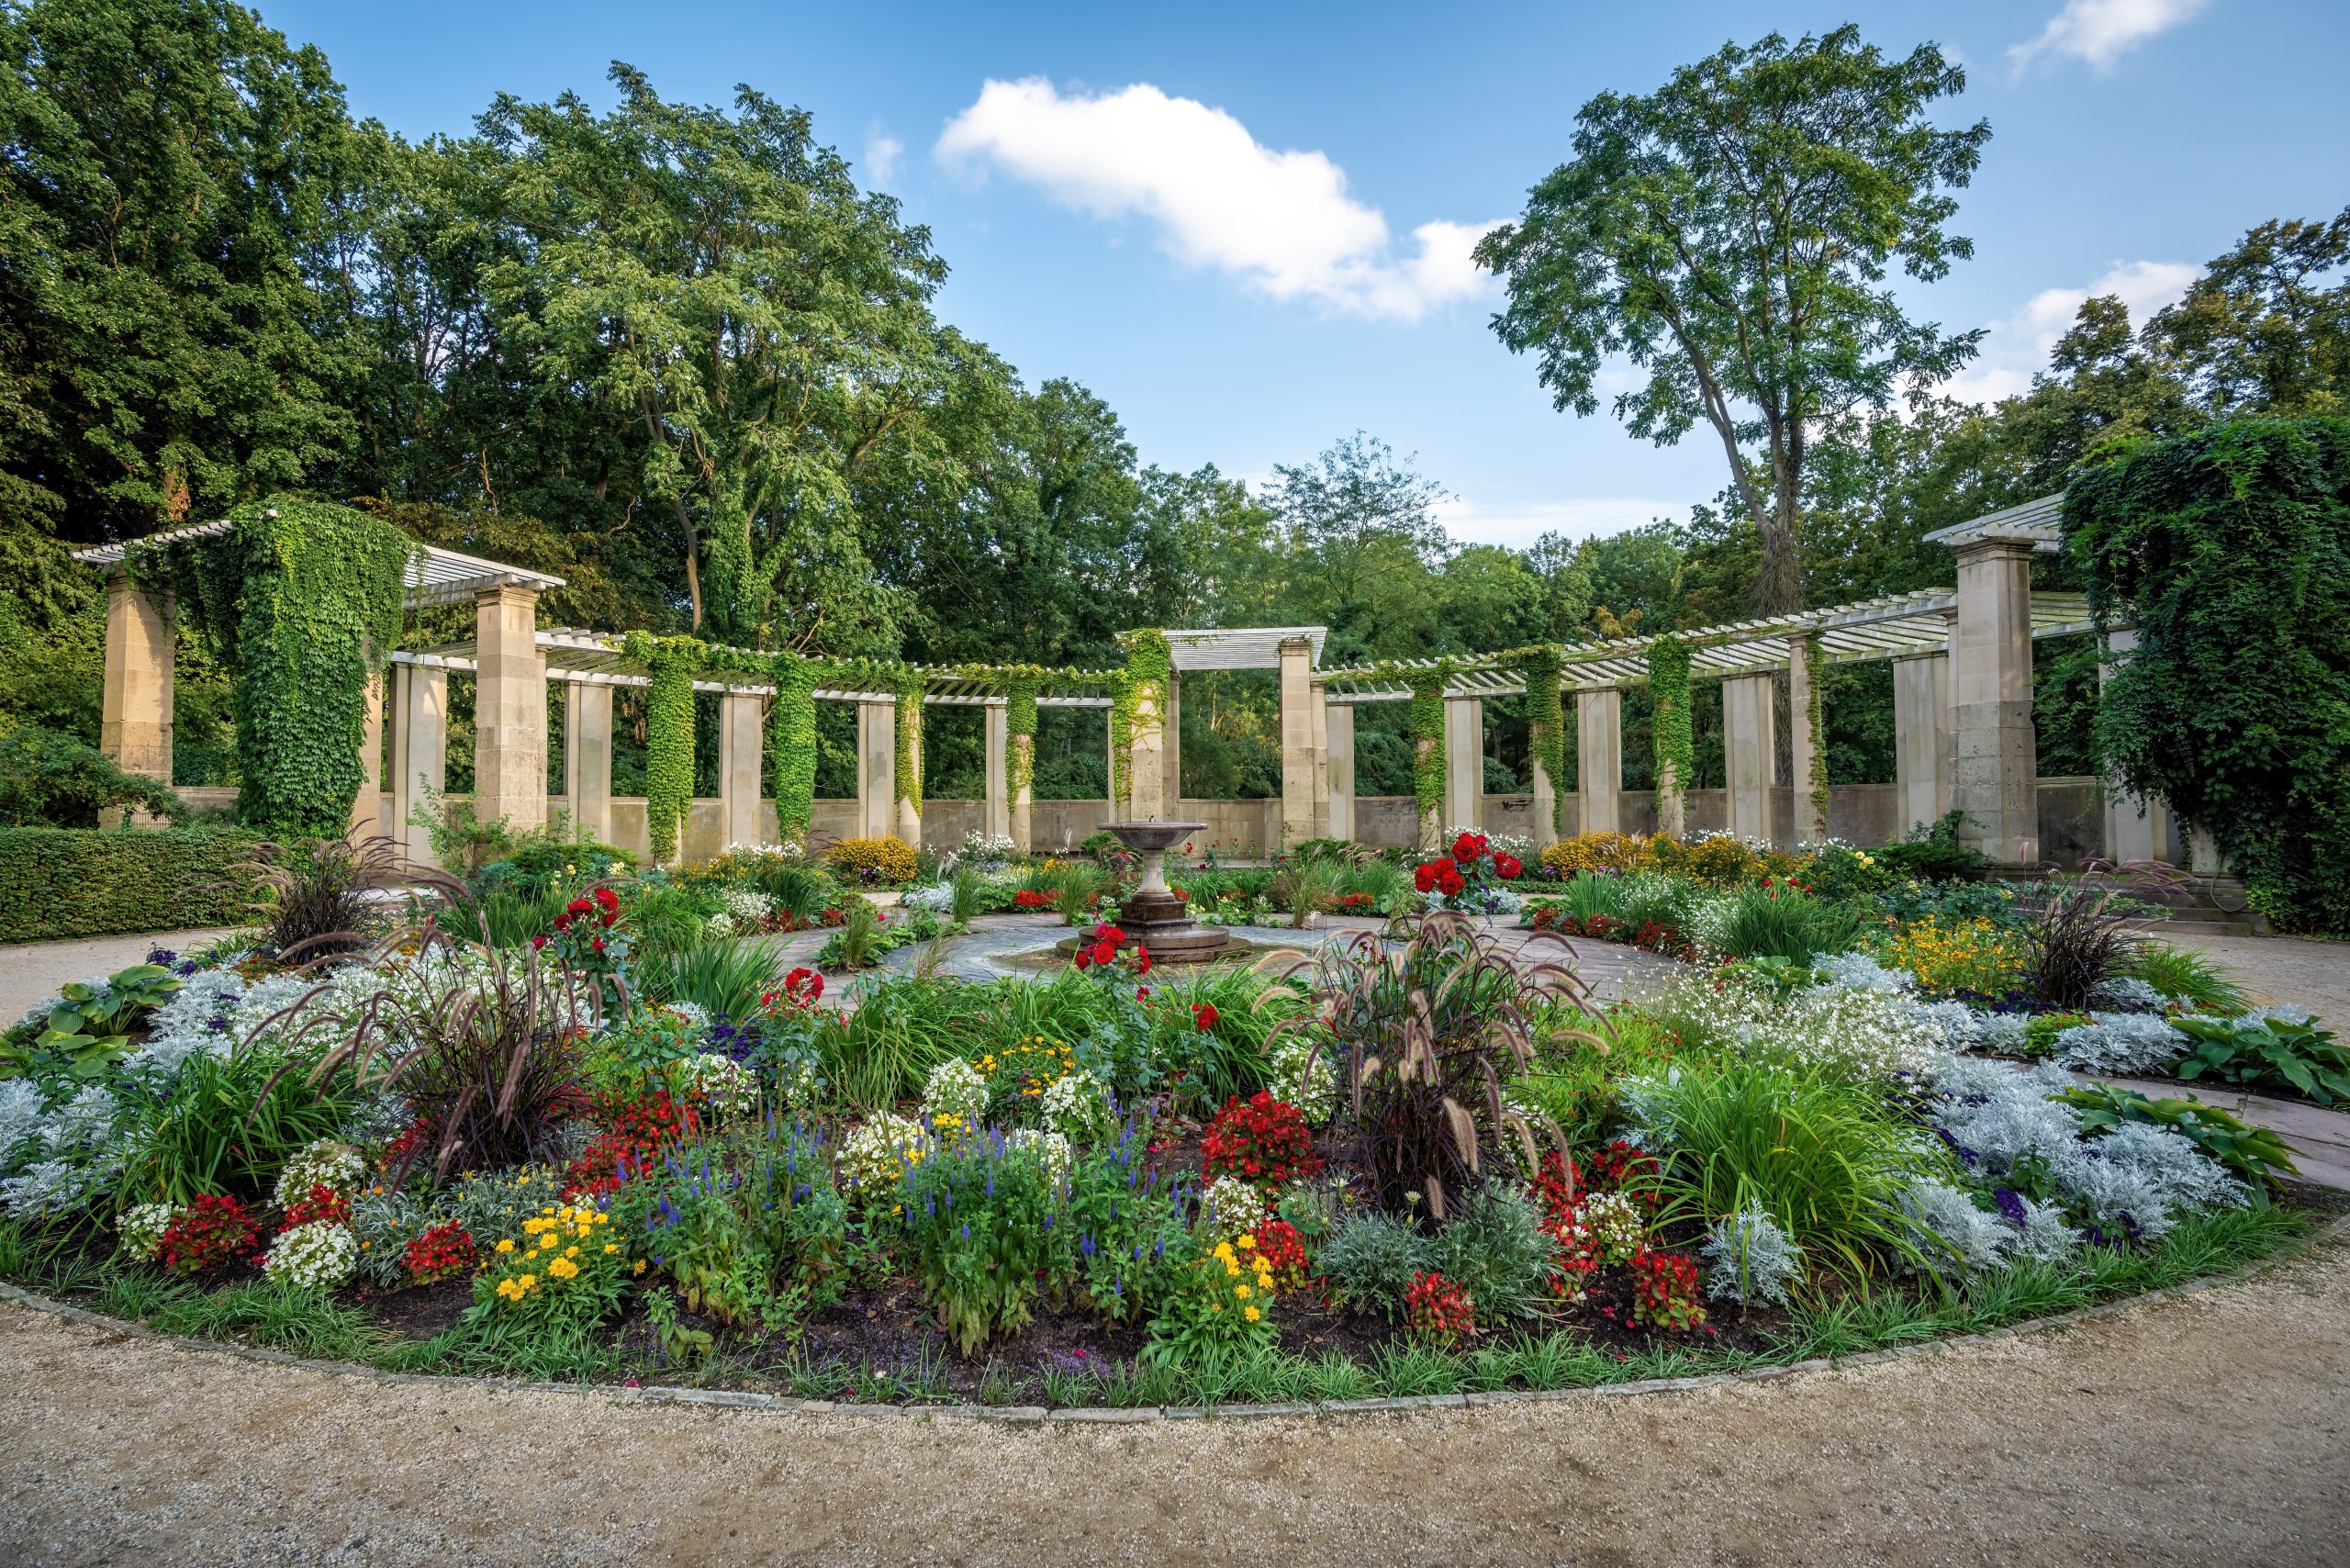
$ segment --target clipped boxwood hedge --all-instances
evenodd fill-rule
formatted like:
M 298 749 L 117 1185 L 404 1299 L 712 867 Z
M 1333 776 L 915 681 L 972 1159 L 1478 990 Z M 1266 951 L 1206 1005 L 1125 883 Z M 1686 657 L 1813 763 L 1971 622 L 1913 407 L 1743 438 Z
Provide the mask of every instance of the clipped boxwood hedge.
M 217 827 L 114 830 L 0 827 L 0 943 L 93 936 L 233 924 L 250 918 L 250 897 L 229 868 L 251 858 L 257 834 Z

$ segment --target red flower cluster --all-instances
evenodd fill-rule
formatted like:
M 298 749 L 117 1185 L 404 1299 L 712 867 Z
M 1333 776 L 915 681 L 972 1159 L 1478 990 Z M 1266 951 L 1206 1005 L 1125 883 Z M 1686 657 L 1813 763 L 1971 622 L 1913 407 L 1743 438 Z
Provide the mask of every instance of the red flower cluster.
M 1633 1321 L 1658 1332 L 1691 1332 L 1706 1325 L 1706 1312 L 1698 1299 L 1698 1270 L 1685 1255 L 1652 1251 L 1643 1248 L 1636 1252 L 1629 1266 L 1634 1294 Z
M 1374 905 L 1375 900 L 1371 894 L 1360 890 L 1337 895 L 1333 907 L 1342 913 L 1369 909 Z
M 1769 897 L 1775 898 L 1783 890 L 1809 894 L 1816 890 L 1809 885 L 1801 883 L 1792 877 L 1785 878 L 1766 877 L 1761 884 Z
M 590 895 L 570 901 L 555 923 L 557 933 L 568 934 L 574 923 L 590 919 L 608 929 L 616 923 L 620 908 L 618 896 L 609 887 L 598 886 Z
M 1437 1271 L 1414 1274 L 1405 1293 L 1406 1322 L 1413 1330 L 1439 1344 L 1449 1345 L 1475 1333 L 1472 1300 L 1464 1288 Z
M 351 1219 L 351 1205 L 347 1197 L 325 1184 L 313 1184 L 308 1191 L 286 1205 L 278 1229 L 281 1234 L 302 1225 L 322 1220 L 348 1226 Z
M 1575 1161 L 1554 1150 L 1545 1154 L 1530 1186 L 1531 1193 L 1543 1215 L 1546 1224 L 1555 1224 L 1574 1214 L 1582 1186 L 1582 1174 Z
M 1255 1227 L 1259 1254 L 1271 1268 L 1276 1290 L 1286 1293 L 1304 1289 L 1309 1279 L 1309 1264 L 1302 1237 L 1293 1226 L 1284 1220 L 1273 1219 Z
M 403 1260 L 413 1282 L 421 1284 L 456 1277 L 471 1271 L 478 1260 L 475 1241 L 459 1222 L 452 1220 L 429 1228 L 406 1245 Z
M 1495 854 L 1493 857 L 1493 863 L 1497 876 L 1505 880 L 1516 879 L 1523 872 L 1523 863 L 1516 857 L 1504 852 Z
M 1083 946 L 1079 948 L 1074 958 L 1075 967 L 1080 970 L 1092 967 L 1109 967 L 1117 961 L 1119 950 L 1128 940 L 1126 934 L 1118 926 L 1106 923 L 1097 924 Z M 1147 975 L 1152 966 L 1147 947 L 1136 946 L 1132 962 L 1137 975 Z
M 1050 900 L 1039 890 L 1023 888 L 1017 890 L 1013 898 L 1015 910 L 1033 911 L 1048 907 Z
M 207 1274 L 238 1260 L 253 1257 L 260 1251 L 260 1226 L 234 1197 L 201 1194 L 173 1216 L 162 1234 L 158 1255 L 163 1265 L 172 1271 L 190 1275 Z
M 1415 887 L 1423 895 L 1435 891 L 1449 897 L 1458 894 L 1466 883 L 1453 858 L 1444 858 L 1421 864 L 1415 871 Z
M 761 1000 L 762 1009 L 770 1013 L 784 1011 L 804 1012 L 814 1005 L 822 997 L 824 983 L 822 974 L 807 967 L 796 967 L 788 973 L 781 990 L 764 991 Z
M 664 1148 L 699 1132 L 699 1116 L 690 1105 L 676 1102 L 666 1091 L 660 1091 L 607 1110 L 603 1117 L 605 1127 L 566 1170 L 565 1196 L 598 1195 L 614 1191 L 622 1182 L 659 1159 Z
M 1202 1146 L 1204 1178 L 1211 1181 L 1221 1175 L 1236 1175 L 1260 1188 L 1273 1193 L 1318 1172 L 1324 1161 L 1313 1150 L 1310 1132 L 1299 1108 L 1261 1090 L 1248 1101 L 1230 1098 L 1208 1126 Z
M 1585 1170 L 1590 1185 L 1596 1189 L 1619 1193 L 1653 1209 L 1661 1195 L 1661 1168 L 1656 1157 L 1624 1140 L 1617 1139 L 1591 1157 Z
M 1486 835 L 1470 831 L 1464 831 L 1456 837 L 1450 855 L 1454 860 L 1472 862 L 1485 856 L 1489 847 L 1489 841 Z
M 1216 1008 L 1211 1003 L 1199 1003 L 1192 1008 L 1195 1028 L 1203 1032 L 1214 1029 L 1220 1016 Z

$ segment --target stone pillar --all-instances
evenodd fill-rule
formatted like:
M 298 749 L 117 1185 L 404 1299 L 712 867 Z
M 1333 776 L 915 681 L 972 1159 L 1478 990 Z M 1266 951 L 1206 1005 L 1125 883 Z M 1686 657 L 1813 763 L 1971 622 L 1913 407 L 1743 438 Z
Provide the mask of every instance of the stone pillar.
M 140 590 L 119 567 L 108 576 L 99 749 L 126 772 L 170 785 L 172 778 L 174 690 L 174 607 L 170 595 L 151 596 Z M 119 825 L 127 808 L 110 808 L 100 814 L 105 826 Z
M 1355 713 L 1353 704 L 1326 700 L 1326 731 L 1327 737 L 1327 760 L 1328 804 L 1327 836 L 1351 843 L 1355 835 Z
M 985 805 L 982 832 L 994 840 L 1011 835 L 1011 808 L 1007 790 L 1008 759 L 1008 707 L 998 701 L 984 708 L 984 757 Z
M 1030 853 L 1033 846 L 1033 788 L 1035 756 L 1035 735 L 1015 734 L 1010 737 L 1006 767 L 1010 790 L 1009 831 L 1017 852 Z
M 613 689 L 607 684 L 574 681 L 566 683 L 565 787 L 574 830 L 598 842 L 610 844 L 612 832 L 610 758 L 613 736 Z
M 1952 682 L 1958 729 L 1952 802 L 1968 819 L 1960 825 L 1962 841 L 1987 855 L 1996 866 L 2033 866 L 2041 860 L 2037 817 L 2036 745 L 2032 722 L 2032 672 L 2030 572 L 2031 547 L 2028 542 L 1995 539 L 1972 542 L 1957 546 L 1957 615 L 1953 636 Z
M 722 833 L 726 846 L 756 846 L 762 842 L 760 807 L 764 731 L 762 697 L 758 692 L 729 689 L 721 698 L 719 757 Z
M 2222 875 L 2226 870 L 2226 865 L 2214 836 L 2200 827 L 2190 830 L 2188 836 L 2188 857 L 2190 872 L 2198 876 L 2211 877 Z
M 1620 797 L 1622 782 L 1621 689 L 1614 687 L 1581 689 L 1576 694 L 1578 734 L 1578 779 L 1579 829 L 1580 833 L 1621 832 Z
M 1930 825 L 1951 809 L 1952 764 L 1955 748 L 1955 725 L 1951 708 L 1950 657 L 1946 651 L 1895 658 L 1893 667 L 1897 769 L 1897 837 L 1921 825 Z
M 1775 715 L 1772 678 L 1767 675 L 1727 677 L 1723 682 L 1723 698 L 1729 831 L 1743 839 L 1767 841 L 1770 835 L 1770 796 L 1775 767 Z
M 890 836 L 894 829 L 895 798 L 895 702 L 891 700 L 858 703 L 858 813 L 856 835 L 866 837 Z
M 1532 841 L 1535 854 L 1557 840 L 1557 781 L 1553 779 L 1542 756 L 1545 742 L 1544 726 L 1537 721 L 1529 723 L 1528 756 L 1532 777 L 1531 789 Z
M 404 698 L 397 717 L 393 764 L 397 771 L 396 792 L 397 836 L 405 836 L 407 857 L 423 866 L 438 865 L 431 849 L 431 828 L 413 820 L 419 808 L 439 809 L 441 792 L 444 790 L 448 704 L 447 670 L 438 667 L 401 666 L 399 671 Z
M 1446 788 L 1444 830 L 1449 834 L 1458 829 L 1482 827 L 1483 784 L 1483 700 L 1472 697 L 1448 697 L 1445 700 Z
M 1173 820 L 1168 805 L 1166 767 L 1167 714 L 1161 711 L 1162 697 L 1144 682 L 1137 686 L 1128 740 L 1129 760 L 1129 810 L 1133 821 Z
M 1424 852 L 1436 852 L 1443 843 L 1445 833 L 1444 814 L 1445 800 L 1440 797 L 1432 803 L 1421 804 L 1417 797 L 1417 782 L 1425 776 L 1432 755 L 1442 756 L 1443 738 L 1415 735 L 1414 744 L 1414 778 L 1417 847 Z
M 1808 636 L 1799 635 L 1789 637 L 1790 785 L 1792 789 L 1794 845 L 1783 846 L 1792 848 L 1801 845 L 1824 843 L 1829 836 L 1825 796 L 1816 797 L 1813 774 L 1816 753 L 1816 738 L 1811 724 L 1812 678 L 1807 655 Z
M 923 771 L 922 730 L 923 709 L 920 701 L 896 706 L 894 725 L 907 732 L 904 750 L 910 777 L 895 778 L 893 832 L 901 840 L 918 849 L 922 845 L 921 796 Z M 896 735 L 893 728 L 893 765 Z
M 359 755 L 361 780 L 352 803 L 351 827 L 354 837 L 373 837 L 384 834 L 382 817 L 384 796 L 380 784 L 383 763 L 384 715 L 386 689 L 386 673 L 379 671 L 367 676 L 363 687 L 364 707 Z
M 1306 705 L 1312 721 L 1313 783 L 1313 820 L 1312 835 L 1318 838 L 1337 836 L 1332 830 L 1332 799 L 1330 771 L 1329 707 L 1322 689 L 1310 689 Z
M 1169 808 L 1169 819 L 1181 815 L 1180 803 L 1182 798 L 1181 758 L 1181 675 L 1170 669 L 1164 727 L 1163 756 L 1164 797 Z
M 2135 796 L 2119 779 L 2105 779 L 2100 789 L 2104 799 L 2105 858 L 2119 864 L 2155 860 L 2176 863 L 2179 854 L 2170 811 L 2164 801 Z M 2105 639 L 2105 656 L 2099 666 L 2100 689 L 2123 659 L 2137 648 L 2139 637 L 2133 628 L 2110 632 Z
M 1308 638 L 1294 638 L 1282 641 L 1279 650 L 1279 718 L 1281 750 L 1281 848 L 1290 847 L 1315 835 L 1315 795 L 1321 763 L 1314 749 L 1316 727 L 1312 709 L 1316 698 L 1311 682 L 1312 644 Z
M 475 817 L 485 824 L 504 818 L 517 834 L 543 826 L 546 812 L 546 667 L 535 644 L 536 589 L 503 585 L 477 593 Z

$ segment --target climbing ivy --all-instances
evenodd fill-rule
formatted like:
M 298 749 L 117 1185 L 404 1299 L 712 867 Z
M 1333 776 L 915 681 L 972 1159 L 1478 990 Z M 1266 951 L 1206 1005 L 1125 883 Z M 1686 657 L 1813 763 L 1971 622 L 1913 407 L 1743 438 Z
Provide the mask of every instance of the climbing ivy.
M 817 719 L 813 694 L 820 671 L 814 662 L 793 653 L 773 655 L 768 670 L 777 690 L 768 715 L 767 744 L 772 763 L 779 835 L 786 841 L 805 844 L 812 816 L 817 758 Z
M 180 613 L 237 674 L 233 692 L 241 787 L 237 811 L 241 821 L 279 835 L 339 835 L 347 830 L 358 791 L 366 784 L 359 754 L 364 733 L 369 679 L 383 670 L 400 631 L 408 565 L 418 549 L 411 539 L 386 521 L 339 505 L 284 498 L 238 507 L 223 532 L 170 546 L 130 552 L 129 566 L 145 587 L 175 592 Z
M 1441 811 L 1447 784 L 1447 762 L 1444 741 L 1444 689 L 1451 672 L 1449 665 L 1438 664 L 1412 670 L 1412 695 L 1409 705 L 1409 733 L 1415 744 L 1415 794 L 1418 815 L 1423 822 Z M 1424 747 L 1417 744 L 1424 741 L 1434 743 Z
M 923 807 L 923 782 L 920 770 L 920 736 L 924 684 L 911 669 L 902 669 L 895 685 L 896 700 L 894 727 L 896 800 L 909 804 L 917 815 Z
M 1125 633 L 1121 640 L 1128 655 L 1125 665 L 1114 685 L 1111 723 L 1114 794 L 1121 811 L 1132 812 L 1132 752 L 1136 721 L 1147 696 L 1153 713 L 1162 722 L 1166 714 L 1171 671 L 1171 647 L 1162 630 L 1142 629 Z
M 1015 676 L 1005 680 L 1007 747 L 1006 768 L 1008 799 L 1015 801 L 1032 787 L 1034 767 L 1034 743 L 1038 722 L 1039 679 L 1029 676 Z
M 679 852 L 685 821 L 690 810 L 695 767 L 694 680 L 707 662 L 707 645 L 690 637 L 655 638 L 643 632 L 630 632 L 622 641 L 625 656 L 645 669 L 652 679 L 647 696 L 646 817 L 655 861 L 667 863 Z
M 1561 650 L 1554 645 L 1539 645 L 1525 650 L 1517 665 L 1526 685 L 1530 749 L 1544 769 L 1552 788 L 1553 833 L 1563 832 L 1565 795 L 1565 716 L 1561 696 Z
M 1689 649 L 1670 633 L 1656 640 L 1648 650 L 1647 660 L 1651 698 L 1659 830 L 1663 832 L 1668 814 L 1668 799 L 1676 802 L 1684 796 L 1694 771 L 1689 680 L 1691 662 Z
M 1807 711 L 1803 720 L 1808 726 L 1810 751 L 1808 788 L 1818 832 L 1823 840 L 1827 837 L 1830 801 L 1830 778 L 1824 721 L 1824 697 L 1822 681 L 1825 666 L 1822 640 L 1816 631 L 1804 637 L 1802 647 L 1808 696 Z

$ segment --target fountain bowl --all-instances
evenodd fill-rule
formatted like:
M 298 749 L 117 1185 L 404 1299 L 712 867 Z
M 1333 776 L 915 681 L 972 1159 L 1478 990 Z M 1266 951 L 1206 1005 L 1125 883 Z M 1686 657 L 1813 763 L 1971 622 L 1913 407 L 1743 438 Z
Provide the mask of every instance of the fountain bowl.
M 1232 942 L 1221 927 L 1203 927 L 1191 921 L 1186 902 L 1173 894 L 1165 879 L 1162 853 L 1205 827 L 1205 823 L 1151 822 L 1104 823 L 1102 828 L 1141 857 L 1142 879 L 1137 891 L 1122 903 L 1120 925 L 1134 941 L 1150 951 L 1155 961 L 1177 963 L 1207 962 L 1224 956 Z

